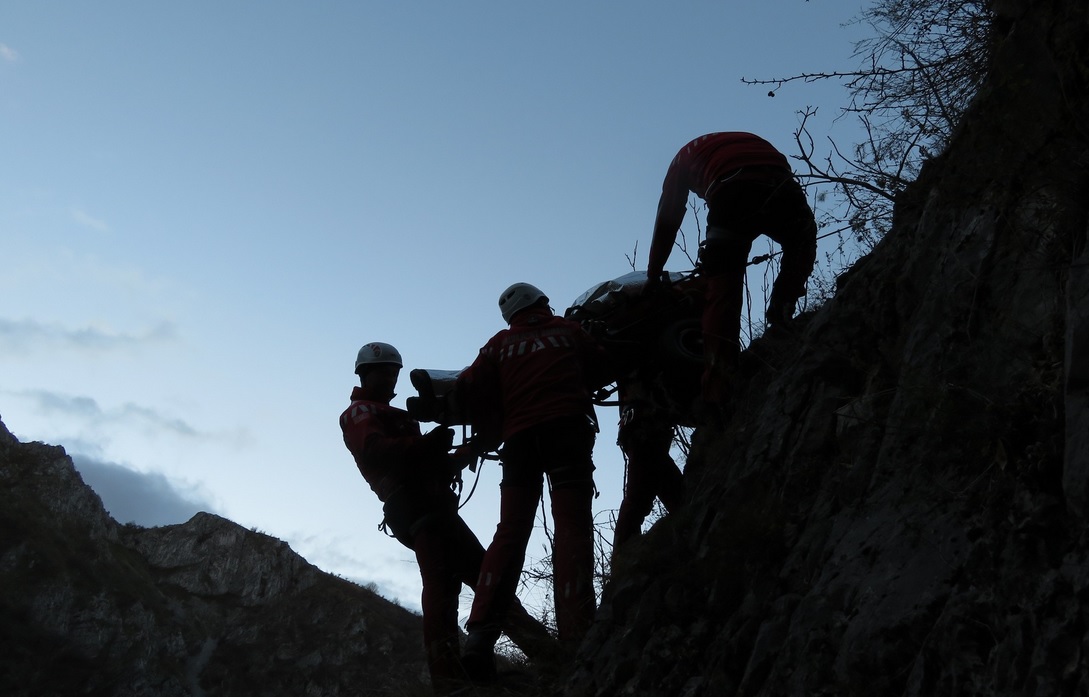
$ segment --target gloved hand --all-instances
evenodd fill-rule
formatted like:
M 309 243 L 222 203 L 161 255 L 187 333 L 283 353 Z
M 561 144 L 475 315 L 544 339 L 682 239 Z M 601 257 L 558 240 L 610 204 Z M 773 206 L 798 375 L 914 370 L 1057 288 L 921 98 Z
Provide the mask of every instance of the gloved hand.
M 406 410 L 412 418 L 420 422 L 437 421 L 439 412 L 437 400 L 433 398 L 427 398 L 422 397 L 410 397 L 406 399 Z
M 641 295 L 646 296 L 655 294 L 660 292 L 663 285 L 662 276 L 661 274 L 648 274 L 647 279 L 641 290 Z
M 428 451 L 446 453 L 451 449 L 454 437 L 454 429 L 440 426 L 425 434 L 422 439 Z
M 477 458 L 477 454 L 469 444 L 463 444 L 454 450 L 451 457 L 458 471 L 462 470 L 474 464 Z

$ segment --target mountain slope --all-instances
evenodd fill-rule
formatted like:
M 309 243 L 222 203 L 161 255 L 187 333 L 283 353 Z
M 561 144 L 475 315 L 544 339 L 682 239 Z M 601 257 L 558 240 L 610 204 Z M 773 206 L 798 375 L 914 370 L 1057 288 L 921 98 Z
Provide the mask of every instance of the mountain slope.
M 17 441 L 0 422 L 0 628 L 0 693 L 7 695 L 246 695 L 359 694 L 362 685 L 372 694 L 428 693 L 418 617 L 362 588 L 314 568 L 280 541 L 209 514 L 198 514 L 185 524 L 148 529 L 118 525 L 105 511 L 97 494 L 85 486 L 62 448 Z

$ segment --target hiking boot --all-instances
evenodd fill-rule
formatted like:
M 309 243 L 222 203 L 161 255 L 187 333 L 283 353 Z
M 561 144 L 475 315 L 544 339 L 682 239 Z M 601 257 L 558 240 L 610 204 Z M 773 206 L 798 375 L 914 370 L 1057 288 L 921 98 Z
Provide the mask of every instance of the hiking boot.
M 475 683 L 486 683 L 495 681 L 497 674 L 494 647 L 497 637 L 491 632 L 470 632 L 464 646 L 461 657 L 462 667 L 469 680 Z

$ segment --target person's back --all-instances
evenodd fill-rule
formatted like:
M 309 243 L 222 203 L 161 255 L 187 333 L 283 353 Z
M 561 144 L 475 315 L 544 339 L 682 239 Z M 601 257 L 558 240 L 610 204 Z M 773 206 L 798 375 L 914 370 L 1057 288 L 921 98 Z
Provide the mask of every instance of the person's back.
M 510 328 L 500 331 L 480 352 L 496 365 L 502 402 L 503 422 L 502 436 L 505 440 L 532 425 L 556 418 L 582 414 L 592 418 L 591 384 L 606 384 L 603 373 L 607 368 L 607 357 L 577 323 L 554 315 L 548 308 L 530 308 L 519 313 L 512 321 Z
M 774 167 L 790 171 L 788 159 L 765 139 L 747 132 L 719 132 L 704 135 L 694 139 L 680 149 L 668 169 L 663 185 L 663 191 L 683 193 L 685 200 L 689 191 L 705 199 L 708 190 L 719 178 L 736 170 L 751 167 Z
M 467 673 L 478 679 L 486 679 L 494 669 L 494 645 L 504 611 L 514 599 L 542 488 L 544 474 L 548 477 L 554 524 L 553 574 L 557 624 L 561 641 L 578 641 L 587 630 L 594 614 L 592 497 L 594 489 L 592 452 L 597 430 L 593 415 L 592 391 L 611 380 L 608 358 L 601 346 L 576 322 L 553 316 L 546 295 L 530 284 L 514 284 L 500 295 L 500 310 L 510 327 L 495 334 L 481 350 L 475 362 L 459 377 L 459 388 L 485 395 L 492 401 L 490 408 L 500 413 L 503 472 L 500 521 L 481 568 L 481 575 L 468 624 L 469 636 L 463 658 Z M 487 408 L 486 400 L 480 400 L 477 408 Z

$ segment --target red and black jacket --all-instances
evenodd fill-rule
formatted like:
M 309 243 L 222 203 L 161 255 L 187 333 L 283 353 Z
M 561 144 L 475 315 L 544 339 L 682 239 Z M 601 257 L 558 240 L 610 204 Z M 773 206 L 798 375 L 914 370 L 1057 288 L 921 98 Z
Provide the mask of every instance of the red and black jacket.
M 450 459 L 446 450 L 436 441 L 430 441 L 422 435 L 419 423 L 403 410 L 369 398 L 366 388 L 356 387 L 352 393 L 350 406 L 340 415 L 340 424 L 346 446 L 352 454 L 361 474 L 382 501 L 386 502 L 393 494 L 402 489 L 408 489 L 420 494 L 448 491 L 451 479 Z
M 498 332 L 480 351 L 474 363 L 459 375 L 457 390 L 468 398 L 479 430 L 486 430 L 481 435 L 492 447 L 530 426 L 559 418 L 584 414 L 593 418 L 592 392 L 613 380 L 612 366 L 604 349 L 578 323 L 553 315 L 549 308 L 527 308 L 516 314 L 509 328 Z
M 714 185 L 728 175 L 739 170 L 738 181 L 745 177 L 744 167 L 771 167 L 781 169 L 787 174 L 792 173 L 787 158 L 767 141 L 753 134 L 744 132 L 719 132 L 701 136 L 687 143 L 677 154 L 669 166 L 664 180 L 648 258 L 648 276 L 656 277 L 661 274 L 687 210 L 689 191 L 705 200 Z

